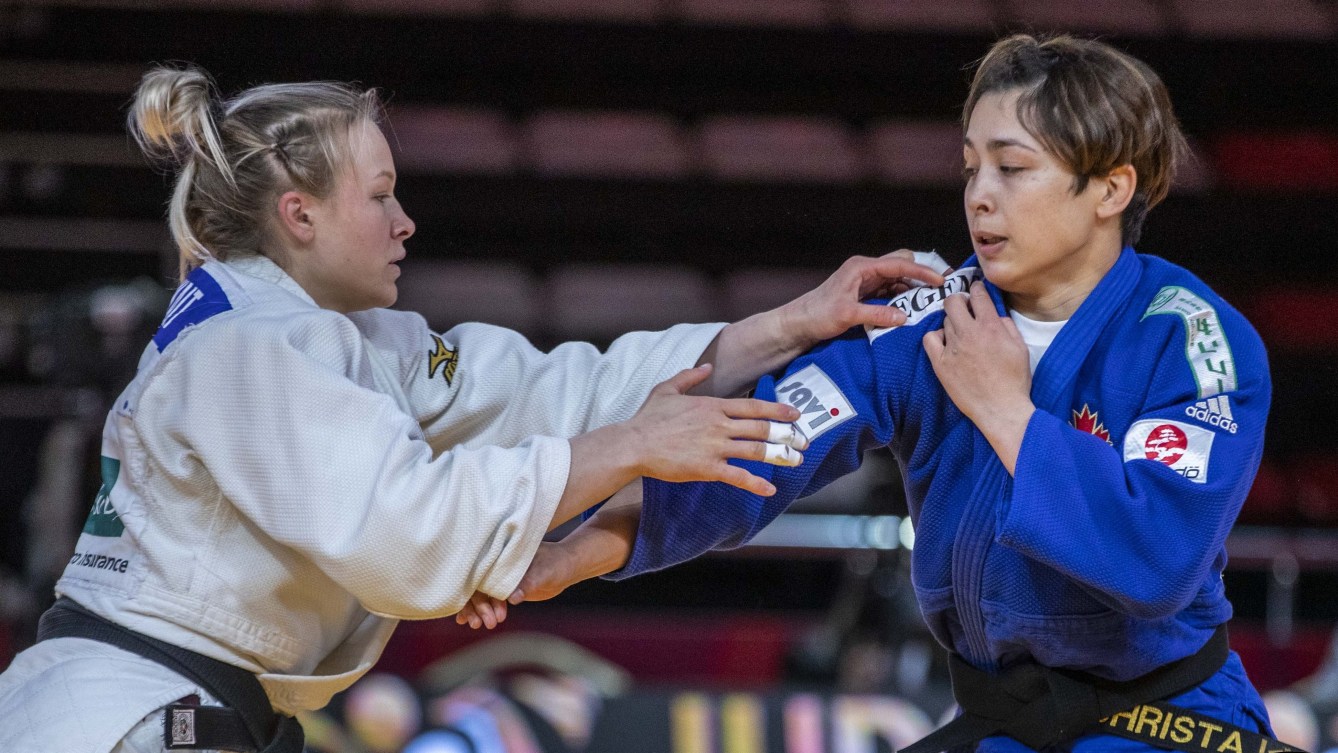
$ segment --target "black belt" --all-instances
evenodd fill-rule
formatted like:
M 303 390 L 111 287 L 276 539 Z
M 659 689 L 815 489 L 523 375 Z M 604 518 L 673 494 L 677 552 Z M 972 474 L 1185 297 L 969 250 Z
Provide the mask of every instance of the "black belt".
M 305 744 L 302 728 L 294 718 L 275 713 L 262 686 L 254 674 L 243 669 L 138 633 L 106 620 L 63 596 L 40 618 L 37 640 L 71 637 L 97 640 L 134 653 L 157 663 L 196 683 L 225 706 L 213 707 L 177 703 L 168 706 L 164 713 L 164 744 L 169 749 L 216 749 L 257 753 L 301 753 Z
M 1202 684 L 1220 669 L 1230 653 L 1224 624 L 1197 653 L 1127 682 L 1114 682 L 1086 673 L 1025 662 L 995 675 L 975 668 L 954 653 L 949 664 L 954 694 L 963 713 L 951 722 L 900 753 L 936 753 L 1002 733 L 1036 750 L 1094 732 L 1117 735 L 1166 749 L 1198 752 L 1234 750 L 1244 753 L 1285 753 L 1299 750 L 1257 733 L 1200 714 L 1159 702 Z

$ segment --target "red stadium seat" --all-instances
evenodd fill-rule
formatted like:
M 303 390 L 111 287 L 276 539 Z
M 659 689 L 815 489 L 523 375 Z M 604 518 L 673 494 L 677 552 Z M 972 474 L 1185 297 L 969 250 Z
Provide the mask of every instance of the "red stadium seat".
M 630 21 L 637 22 L 661 20 L 665 13 L 664 3 L 650 0 L 511 0 L 511 10 L 515 15 L 551 19 L 611 21 L 622 22 Z
M 875 171 L 880 179 L 893 185 L 927 186 L 944 185 L 957 186 L 961 184 L 963 159 L 961 126 L 956 122 L 885 121 L 871 125 L 867 133 Z
M 1310 525 L 1338 526 L 1338 451 L 1307 454 L 1296 458 L 1292 465 L 1296 477 L 1298 509 L 1304 521 Z
M 684 267 L 654 265 L 575 264 L 555 270 L 548 278 L 545 297 L 545 322 L 558 339 L 611 339 L 628 331 L 662 329 L 681 322 L 706 322 L 719 320 L 719 304 L 717 291 L 702 272 Z
M 686 140 L 673 119 L 663 115 L 633 112 L 610 112 L 590 113 L 549 110 L 535 115 L 525 126 L 525 140 L 531 165 L 540 175 L 573 175 L 662 178 L 678 178 L 686 175 L 690 165 Z
M 496 12 L 501 4 L 500 0 L 344 0 L 341 7 L 358 13 L 399 14 L 471 15 Z M 315 5 L 307 0 L 302 4 Z
M 1261 465 L 1252 487 L 1239 515 L 1238 522 L 1243 524 L 1260 525 L 1283 525 L 1294 521 L 1298 514 L 1295 484 L 1292 475 L 1266 457 Z
M 674 5 L 683 18 L 693 22 L 747 25 L 820 26 L 830 23 L 828 3 L 823 0 L 679 0 Z
M 858 27 L 874 29 L 907 29 L 945 31 L 990 32 L 994 30 L 994 11 L 990 0 L 940 0 L 936 2 L 923 2 L 919 0 L 847 0 L 847 12 L 851 23 Z
M 862 176 L 863 168 L 857 140 L 844 124 L 834 118 L 805 117 L 771 118 L 740 116 L 720 116 L 704 120 L 699 129 L 700 147 L 708 172 L 724 180 L 843 183 L 853 182 Z
M 1271 190 L 1332 190 L 1338 188 L 1338 136 L 1328 133 L 1301 133 L 1247 133 L 1225 134 L 1212 140 L 1210 149 L 1223 183 L 1236 188 Z
M 462 322 L 479 321 L 506 327 L 526 333 L 533 332 L 538 321 L 541 303 L 538 282 L 527 270 L 518 264 L 462 261 L 449 261 L 421 258 L 411 253 L 402 264 L 405 273 L 398 282 L 399 296 L 396 308 L 414 311 L 424 316 L 432 327 L 443 330 Z
M 1252 296 L 1244 313 L 1263 338 L 1270 350 L 1294 352 L 1317 351 L 1331 351 L 1338 348 L 1338 327 L 1325 325 L 1338 319 L 1338 292 L 1327 287 L 1295 285 L 1259 291 Z
M 1172 0 L 1172 10 L 1180 24 L 1190 35 L 1219 38 L 1324 38 L 1332 35 L 1332 26 L 1321 8 L 1309 0 Z
M 1007 0 L 1008 20 L 1016 24 L 1025 24 L 1028 28 L 1062 29 L 1085 32 L 1115 33 L 1148 36 L 1158 36 L 1166 32 L 1166 21 L 1158 3 L 1147 0 L 1090 0 L 1078 3 L 1062 3 L 1051 0 Z
M 831 269 L 814 268 L 764 267 L 747 267 L 730 272 L 724 282 L 724 316 L 726 320 L 735 321 L 759 312 L 774 308 L 792 300 L 817 286 L 832 273 Z
M 391 109 L 389 141 L 396 152 L 397 166 L 405 173 L 457 172 L 472 173 L 511 173 L 517 165 L 518 141 L 516 130 L 503 113 L 494 110 L 417 106 L 396 106 Z

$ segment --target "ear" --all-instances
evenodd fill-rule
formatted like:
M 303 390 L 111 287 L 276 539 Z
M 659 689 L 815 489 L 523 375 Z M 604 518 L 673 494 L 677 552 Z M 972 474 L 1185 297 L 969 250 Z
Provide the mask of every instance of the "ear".
M 1102 193 L 1097 209 L 1098 217 L 1103 219 L 1118 216 L 1125 210 L 1132 198 L 1137 187 L 1137 173 L 1130 163 L 1113 168 L 1108 174 L 1096 180 Z
M 312 217 L 315 201 L 311 195 L 295 190 L 290 190 L 281 195 L 277 201 L 279 223 L 282 233 L 298 244 L 303 245 L 310 243 L 315 238 L 315 224 Z

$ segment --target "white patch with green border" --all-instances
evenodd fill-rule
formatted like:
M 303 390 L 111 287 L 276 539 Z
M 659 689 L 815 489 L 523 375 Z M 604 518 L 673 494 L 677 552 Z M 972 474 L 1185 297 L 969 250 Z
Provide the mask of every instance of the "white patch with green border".
M 1238 384 L 1236 367 L 1228 341 L 1216 310 L 1198 295 L 1180 286 L 1167 286 L 1160 290 L 1141 318 L 1159 314 L 1180 315 L 1186 326 L 1186 357 L 1196 380 L 1200 399 L 1235 390 Z

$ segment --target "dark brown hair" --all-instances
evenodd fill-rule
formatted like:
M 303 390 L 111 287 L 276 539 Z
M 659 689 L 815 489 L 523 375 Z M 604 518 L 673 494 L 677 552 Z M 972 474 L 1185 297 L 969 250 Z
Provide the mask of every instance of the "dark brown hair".
M 997 41 L 977 67 L 963 111 L 964 131 L 977 102 L 987 94 L 1020 90 L 1017 115 L 1022 125 L 1075 174 L 1074 193 L 1083 191 L 1091 178 L 1107 175 L 1113 169 L 1129 163 L 1137 173 L 1137 190 L 1121 218 L 1123 243 L 1130 246 L 1138 241 L 1147 212 L 1166 196 L 1178 164 L 1188 150 L 1164 83 L 1148 65 L 1102 42 L 1061 36 L 1046 39 L 1020 34 Z

